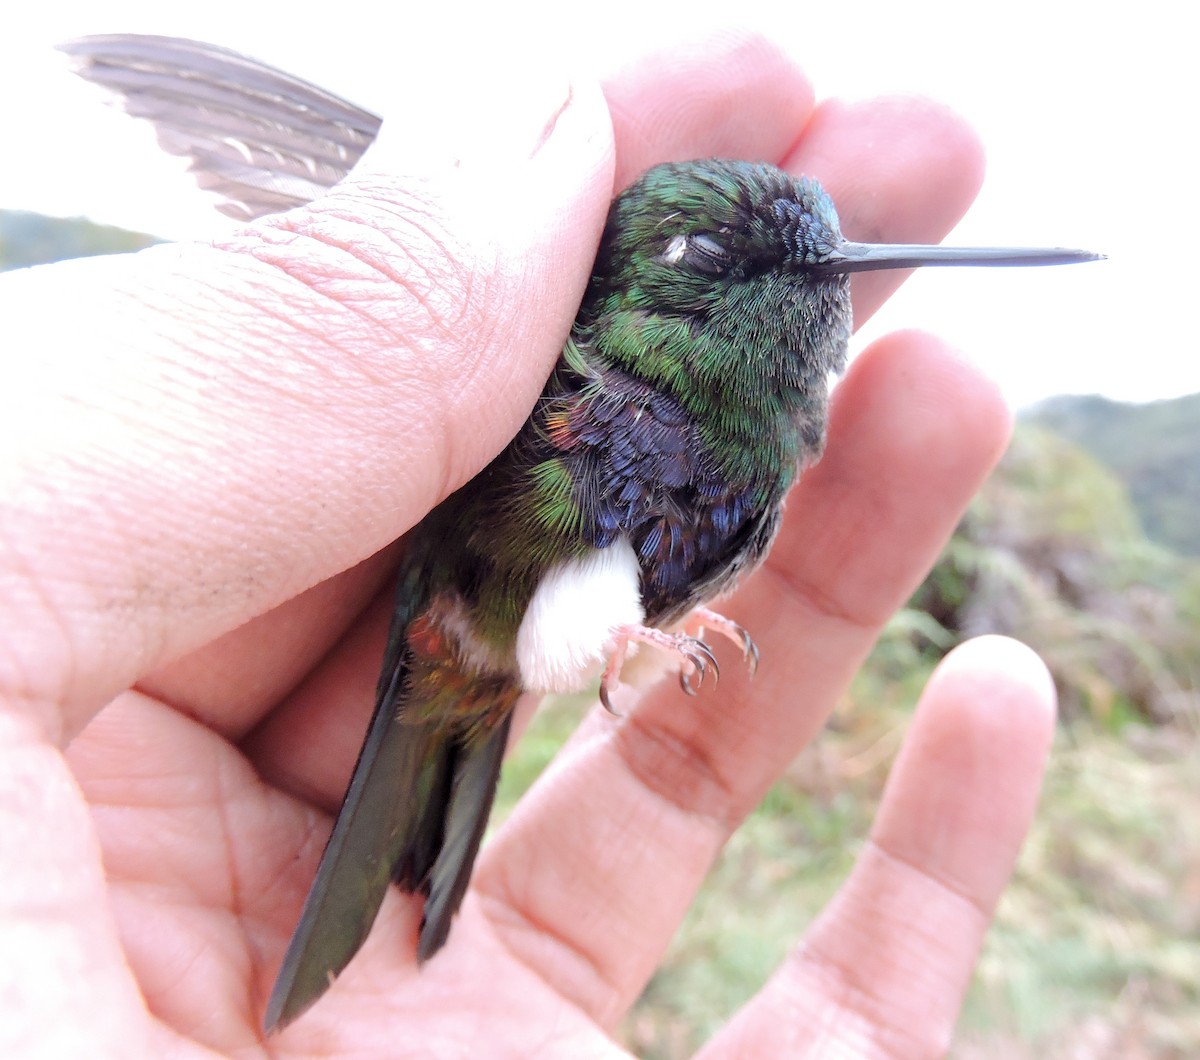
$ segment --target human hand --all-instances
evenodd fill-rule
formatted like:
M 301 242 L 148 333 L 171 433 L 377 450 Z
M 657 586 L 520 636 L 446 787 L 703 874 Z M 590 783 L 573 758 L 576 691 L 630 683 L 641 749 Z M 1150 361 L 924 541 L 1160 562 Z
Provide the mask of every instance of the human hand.
M 530 408 L 574 315 L 613 185 L 665 157 L 760 156 L 818 176 L 833 195 L 851 239 L 937 240 L 975 194 L 981 164 L 973 139 L 943 110 L 909 101 L 813 108 L 808 84 L 766 44 L 726 39 L 626 68 L 606 84 L 616 151 L 599 98 L 583 86 L 504 118 L 512 159 L 469 155 L 437 178 L 401 179 L 409 146 L 383 137 L 362 171 L 318 205 L 249 228 L 214 247 L 162 248 L 134 258 L 81 262 L 5 277 L 0 289 L 12 341 L 1 532 L 8 648 L 0 667 L 0 949 L 6 1055 L 158 1055 L 195 1045 L 231 1054 L 260 1046 L 259 1016 L 365 728 L 390 600 L 391 541 L 504 445 Z M 273 1043 L 273 1049 L 395 1055 L 398 1040 L 434 1055 L 618 1054 L 608 1035 L 646 982 L 720 844 L 821 724 L 887 617 L 920 579 L 1004 442 L 1008 419 L 993 389 L 931 338 L 908 334 L 882 341 L 861 356 L 837 391 L 827 456 L 801 482 L 769 562 L 723 610 L 755 633 L 764 662 L 753 682 L 729 664 L 719 687 L 689 701 L 664 684 L 615 720 L 597 711 L 484 853 L 449 946 L 418 975 L 411 958 L 419 902 L 390 894 L 366 946 L 322 1001 Z M 777 1056 L 821 1047 L 916 1056 L 944 1048 L 987 920 L 1028 822 L 1051 729 L 1051 688 L 1039 663 L 1008 641 L 984 640 L 955 653 L 926 691 L 867 849 L 845 889 L 776 977 L 708 1048 Z M 880 273 L 855 280 L 856 311 L 865 318 L 897 281 Z

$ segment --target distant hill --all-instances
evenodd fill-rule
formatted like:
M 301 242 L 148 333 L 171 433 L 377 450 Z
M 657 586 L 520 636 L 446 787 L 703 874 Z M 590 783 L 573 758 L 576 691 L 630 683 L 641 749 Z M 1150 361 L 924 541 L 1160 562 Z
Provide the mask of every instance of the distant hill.
M 84 218 L 57 218 L 24 211 L 0 210 L 0 271 L 72 258 L 133 251 L 160 242 L 156 237 L 111 226 L 97 224 Z
M 1142 404 L 1121 403 L 1099 396 L 1060 396 L 1048 400 L 1030 410 L 1022 419 L 1050 429 L 1080 445 L 1116 474 L 1126 487 L 1148 537 L 1186 555 L 1200 556 L 1200 393 L 1184 397 Z

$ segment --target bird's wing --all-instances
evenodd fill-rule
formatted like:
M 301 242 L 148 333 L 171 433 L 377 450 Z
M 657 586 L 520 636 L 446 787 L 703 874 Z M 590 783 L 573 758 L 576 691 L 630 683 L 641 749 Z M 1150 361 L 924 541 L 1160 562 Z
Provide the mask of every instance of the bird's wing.
M 152 123 L 163 150 L 190 159 L 190 168 L 201 188 L 218 196 L 220 212 L 244 221 L 309 203 L 344 177 L 377 135 L 381 122 L 377 116 L 305 81 L 256 60 L 216 46 L 180 38 L 145 35 L 117 34 L 83 37 L 61 44 L 80 76 L 109 90 L 124 112 Z
M 567 471 L 563 477 L 574 484 L 574 503 L 581 513 L 580 530 L 588 546 L 604 549 L 623 536 L 631 542 L 641 568 L 641 593 L 648 622 L 672 621 L 720 591 L 763 556 L 777 523 L 777 498 L 759 482 L 724 467 L 693 416 L 679 400 L 618 369 L 592 363 L 593 384 L 574 388 L 561 398 L 544 402 L 535 413 L 547 460 L 560 462 Z M 578 348 L 577 359 L 588 352 Z

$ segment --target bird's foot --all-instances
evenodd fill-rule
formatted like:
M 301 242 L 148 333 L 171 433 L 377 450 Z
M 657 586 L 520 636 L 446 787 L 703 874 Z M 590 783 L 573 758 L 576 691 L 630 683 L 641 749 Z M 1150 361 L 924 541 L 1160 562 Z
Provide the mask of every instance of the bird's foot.
M 705 631 L 712 631 L 731 641 L 741 650 L 752 677 L 757 670 L 761 653 L 745 628 L 715 611 L 700 606 L 691 612 L 684 623 L 685 632 L 668 632 L 648 627 L 631 625 L 618 630 L 615 644 L 600 682 L 600 699 L 606 709 L 615 714 L 610 698 L 611 690 L 617 686 L 628 648 L 631 643 L 647 643 L 679 659 L 681 663 L 679 678 L 684 693 L 695 696 L 710 668 L 715 682 L 719 679 L 719 667 L 712 651 L 704 639 Z
M 714 611 L 704 607 L 698 607 L 688 616 L 687 627 L 697 629 L 697 639 L 702 639 L 704 632 L 710 630 L 728 639 L 740 648 L 752 676 L 756 673 L 760 658 L 759 650 L 746 629 L 739 624 Z
M 679 675 L 681 688 L 689 695 L 695 695 L 711 669 L 715 683 L 719 676 L 719 667 L 713 652 L 703 640 L 681 632 L 668 632 L 648 627 L 630 625 L 617 630 L 615 644 L 601 679 L 599 693 L 601 702 L 610 713 L 616 713 L 611 704 L 610 689 L 617 685 L 628 646 L 633 643 L 644 643 L 655 647 L 679 659 L 681 664 Z

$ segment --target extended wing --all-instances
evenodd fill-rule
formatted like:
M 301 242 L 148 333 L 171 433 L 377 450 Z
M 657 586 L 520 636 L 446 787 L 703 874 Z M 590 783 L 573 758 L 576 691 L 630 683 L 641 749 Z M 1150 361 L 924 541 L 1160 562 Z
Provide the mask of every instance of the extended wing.
M 118 34 L 78 38 L 60 46 L 73 60 L 78 75 L 109 90 L 126 113 L 151 122 L 165 151 L 187 158 L 199 186 L 219 197 L 218 210 L 240 220 L 248 220 L 309 203 L 344 177 L 375 138 L 382 122 L 377 116 L 303 80 L 258 61 L 214 45 L 173 37 Z

